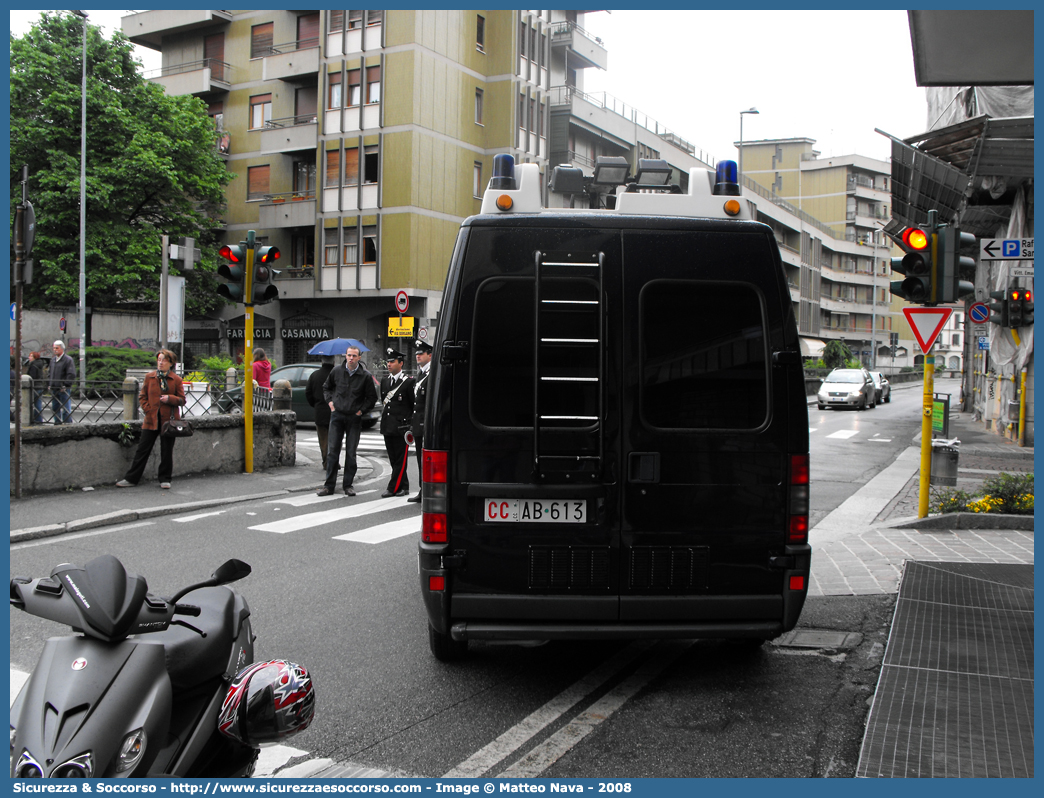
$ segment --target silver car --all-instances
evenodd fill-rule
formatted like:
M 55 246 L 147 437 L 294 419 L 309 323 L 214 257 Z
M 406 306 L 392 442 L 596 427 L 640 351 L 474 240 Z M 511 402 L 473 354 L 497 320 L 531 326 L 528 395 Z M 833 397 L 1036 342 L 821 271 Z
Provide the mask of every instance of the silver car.
M 890 394 L 891 390 L 889 380 L 880 372 L 870 372 L 871 378 L 873 379 L 876 391 L 876 403 L 890 403 Z
M 847 368 L 843 369 L 834 369 L 827 377 L 818 391 L 818 409 L 822 410 L 831 407 L 854 407 L 861 410 L 876 407 L 876 388 L 872 378 L 867 370 L 860 368 Z

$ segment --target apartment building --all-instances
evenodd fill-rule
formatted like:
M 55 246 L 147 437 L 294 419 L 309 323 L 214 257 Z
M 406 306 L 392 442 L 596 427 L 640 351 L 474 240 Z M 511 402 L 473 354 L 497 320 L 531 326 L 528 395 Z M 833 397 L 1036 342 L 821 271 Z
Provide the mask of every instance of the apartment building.
M 812 138 L 743 141 L 745 188 L 788 209 L 797 228 L 777 233 L 786 261 L 788 252 L 800 259 L 800 271 L 788 276 L 797 302 L 795 309 L 801 334 L 823 342 L 833 339 L 843 340 L 865 364 L 888 368 L 892 361 L 888 335 L 894 330 L 900 333 L 900 346 L 895 367 L 913 365 L 914 338 L 900 311 L 905 302 L 889 294 L 890 259 L 896 252 L 880 230 L 891 217 L 891 164 L 856 154 L 822 159 Z
M 162 69 L 146 76 L 172 94 L 192 94 L 205 102 L 221 136 L 218 146 L 235 178 L 227 190 L 226 243 L 238 242 L 252 228 L 260 241 L 280 247 L 279 300 L 257 309 L 254 340 L 280 363 L 301 362 L 314 342 L 336 336 L 357 338 L 382 351 L 393 332 L 399 348 L 412 355 L 413 340 L 436 327 L 446 271 L 460 222 L 479 211 L 481 195 L 490 176 L 493 155 L 503 152 L 542 168 L 570 161 L 591 172 L 596 155 L 667 158 L 682 181 L 705 154 L 616 98 L 583 92 L 583 70 L 608 67 L 607 45 L 584 30 L 582 11 L 459 10 L 154 10 L 124 16 L 121 27 L 131 41 L 162 53 Z M 243 315 L 231 306 L 219 317 L 187 321 L 186 354 L 243 353 Z M 413 328 L 400 329 L 393 299 L 399 290 L 407 291 Z

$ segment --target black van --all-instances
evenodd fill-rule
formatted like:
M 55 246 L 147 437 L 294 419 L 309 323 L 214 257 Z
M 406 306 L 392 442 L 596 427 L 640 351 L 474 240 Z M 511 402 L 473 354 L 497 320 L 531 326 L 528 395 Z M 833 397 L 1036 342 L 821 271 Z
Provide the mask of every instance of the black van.
M 423 524 L 418 565 L 433 654 L 442 660 L 461 656 L 472 639 L 729 637 L 763 641 L 795 627 L 807 593 L 811 552 L 808 542 L 808 418 L 796 323 L 776 242 L 769 227 L 753 221 L 726 162 L 718 174 L 692 170 L 688 194 L 620 190 L 610 211 L 542 210 L 535 165 L 501 165 L 479 215 L 463 222 L 450 267 L 436 339 L 423 454 Z

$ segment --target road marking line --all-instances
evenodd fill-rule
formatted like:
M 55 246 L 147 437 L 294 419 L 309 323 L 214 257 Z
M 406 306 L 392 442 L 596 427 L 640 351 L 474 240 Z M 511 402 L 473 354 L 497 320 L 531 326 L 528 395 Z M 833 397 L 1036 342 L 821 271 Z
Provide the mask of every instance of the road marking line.
M 860 433 L 858 430 L 840 430 L 838 431 L 826 436 L 827 438 L 848 439 Z
M 868 439 L 870 443 L 871 442 L 892 442 L 892 439 L 888 439 L 873 437 L 875 438 Z
M 649 683 L 660 675 L 694 644 L 691 640 L 665 642 L 661 651 L 642 664 L 633 674 L 611 690 L 574 719 L 510 767 L 498 774 L 496 778 L 535 778 L 559 759 Z
M 818 428 L 814 428 L 810 427 L 809 429 L 809 433 L 813 433 L 818 431 Z
M 387 523 L 343 535 L 337 536 L 332 539 L 375 544 L 380 543 L 415 533 L 420 531 L 421 520 L 420 515 Z M 405 497 L 399 497 L 403 503 L 407 507 Z
M 278 498 L 268 501 L 265 503 L 278 504 L 286 504 L 296 507 L 306 506 L 340 500 L 345 498 L 342 493 L 337 493 L 325 496 L 319 496 L 313 493 L 304 494 Z
M 516 751 L 530 739 L 616 675 L 654 645 L 656 641 L 643 640 L 633 642 L 586 675 L 514 726 L 445 774 L 442 778 L 477 778 Z
M 141 521 L 132 523 L 109 527 L 100 530 L 71 534 L 65 534 L 39 540 L 10 544 L 10 550 L 15 551 L 27 548 L 51 544 L 116 532 L 153 525 L 157 522 L 153 521 Z
M 217 511 L 209 512 L 189 516 L 173 518 L 172 520 L 179 523 L 183 523 L 193 521 L 200 519 L 220 515 L 227 511 L 225 510 L 221 510 Z
M 381 499 L 326 511 L 306 514 L 292 518 L 250 527 L 250 530 L 270 532 L 281 534 L 298 531 L 379 512 L 403 505 L 401 497 L 391 497 L 387 499 Z

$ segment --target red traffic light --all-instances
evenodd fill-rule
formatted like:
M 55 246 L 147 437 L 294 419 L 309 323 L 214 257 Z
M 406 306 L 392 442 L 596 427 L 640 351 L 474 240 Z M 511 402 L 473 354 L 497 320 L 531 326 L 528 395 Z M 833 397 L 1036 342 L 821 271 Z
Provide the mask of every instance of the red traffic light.
M 911 227 L 904 230 L 901 237 L 904 244 L 915 250 L 922 250 L 927 248 L 928 244 L 928 235 L 922 230 L 915 227 Z
M 1023 291 L 1023 300 L 1026 302 L 1032 302 L 1032 291 L 1028 289 Z
M 220 258 L 221 257 L 236 263 L 242 262 L 243 254 L 243 249 L 241 246 L 229 245 L 224 245 L 219 251 Z
M 262 263 L 272 263 L 280 258 L 280 250 L 274 246 L 262 246 L 258 252 L 258 260 Z
M 1009 299 L 1012 301 L 1018 301 L 1024 297 L 1020 289 L 1011 289 Z

